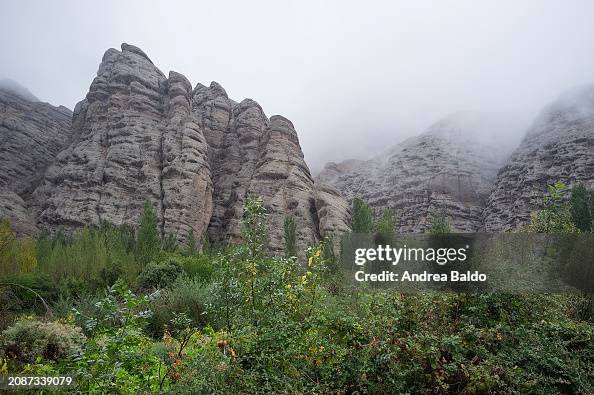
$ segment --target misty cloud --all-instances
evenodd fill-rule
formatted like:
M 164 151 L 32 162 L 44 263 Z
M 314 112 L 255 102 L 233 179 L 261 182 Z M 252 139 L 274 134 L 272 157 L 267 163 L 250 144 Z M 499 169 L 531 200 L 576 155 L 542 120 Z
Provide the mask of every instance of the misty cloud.
M 223 85 L 232 99 L 253 98 L 271 115 L 281 114 L 294 121 L 308 162 L 314 172 L 327 161 L 369 156 L 422 131 L 446 115 L 460 111 L 507 115 L 513 124 L 527 126 L 545 105 L 570 87 L 594 81 L 594 1 L 381 1 L 361 2 L 333 1 L 269 1 L 175 2 L 119 1 L 86 2 L 66 1 L 4 1 L 1 6 L 0 45 L 4 57 L 0 65 L 0 77 L 11 78 L 33 92 L 40 100 L 72 107 L 85 96 L 105 49 L 127 42 L 141 47 L 162 71 L 176 70 L 187 76 L 193 84 L 215 80 Z

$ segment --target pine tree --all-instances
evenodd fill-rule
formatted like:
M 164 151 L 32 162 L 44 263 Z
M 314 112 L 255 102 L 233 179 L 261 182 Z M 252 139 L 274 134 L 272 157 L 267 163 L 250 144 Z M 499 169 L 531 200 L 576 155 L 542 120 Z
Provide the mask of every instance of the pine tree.
M 373 217 L 372 210 L 366 202 L 359 198 L 355 198 L 353 201 L 353 206 L 352 229 L 353 233 L 359 233 L 370 234 L 373 229 Z
M 588 232 L 592 231 L 592 225 L 594 218 L 594 190 L 590 190 L 582 184 L 579 184 L 572 189 L 570 200 L 570 213 L 573 224 L 582 232 Z
M 162 247 L 163 251 L 169 252 L 173 253 L 177 251 L 178 246 L 177 244 L 177 240 L 174 234 L 173 233 L 169 233 L 165 238 L 162 243 Z
M 297 253 L 296 248 L 296 225 L 294 217 L 292 215 L 285 217 L 284 224 L 284 229 L 285 251 L 286 257 L 296 256 Z
M 548 186 L 548 194 L 543 197 L 543 209 L 531 214 L 531 222 L 527 227 L 528 232 L 543 233 L 572 233 L 578 231 L 572 220 L 572 216 L 569 203 L 564 198 L 564 192 L 566 185 L 560 181 Z
M 393 210 L 389 208 L 385 208 L 380 219 L 376 223 L 374 227 L 375 229 L 375 234 L 374 238 L 375 244 L 381 245 L 385 245 L 390 243 L 394 239 L 395 220 L 395 216 Z
M 187 240 L 187 246 L 185 250 L 185 255 L 190 256 L 196 255 L 198 251 L 198 244 L 193 229 L 191 229 L 188 235 Z
M 443 210 L 437 212 L 432 215 L 431 223 L 431 227 L 428 233 L 435 235 L 439 235 L 448 234 L 452 232 L 451 226 L 447 217 Z
M 145 265 L 155 258 L 160 249 L 161 243 L 158 230 L 158 221 L 156 212 L 151 203 L 147 199 L 144 203 L 143 211 L 140 222 L 137 234 L 136 255 L 138 262 Z

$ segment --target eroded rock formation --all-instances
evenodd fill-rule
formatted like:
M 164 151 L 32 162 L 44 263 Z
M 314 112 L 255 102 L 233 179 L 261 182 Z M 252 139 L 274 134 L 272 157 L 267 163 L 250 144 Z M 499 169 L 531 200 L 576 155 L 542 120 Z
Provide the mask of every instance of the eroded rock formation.
M 46 169 L 59 153 L 69 143 L 71 136 L 71 131 L 70 127 L 72 112 L 63 106 L 55 107 L 49 104 L 40 102 L 29 92 L 15 83 L 3 81 L 0 85 L 0 218 L 6 217 L 10 219 L 18 233 L 31 234 L 36 231 L 35 221 L 31 215 L 26 201 L 34 188 L 41 180 Z
M 538 208 L 542 202 L 542 196 L 547 192 L 547 186 L 561 180 L 570 187 L 579 182 L 594 186 L 594 86 L 586 86 L 567 93 L 543 110 L 511 158 L 499 172 L 485 209 L 484 216 L 485 229 L 491 232 L 511 230 L 522 226 L 529 222 L 531 212 Z
M 205 234 L 216 244 L 236 240 L 240 237 L 244 203 L 247 196 L 254 194 L 261 195 L 268 212 L 269 250 L 277 254 L 284 250 L 283 223 L 287 215 L 294 215 L 297 226 L 297 245 L 300 250 L 343 225 L 333 224 L 321 231 L 314 183 L 303 157 L 296 132 L 291 122 L 282 116 L 268 117 L 254 100 L 246 99 L 238 103 L 230 99 L 222 87 L 213 81 L 209 87 L 199 84 L 193 89 L 184 75 L 172 72 L 166 77 L 141 50 L 123 43 L 121 51 L 110 49 L 105 53 L 98 72 L 85 99 L 76 106 L 73 118 L 73 142 L 46 172 L 45 181 L 35 192 L 36 215 L 40 227 L 52 231 L 61 228 L 67 231 L 103 221 L 119 224 L 137 224 L 144 200 L 149 199 L 157 209 L 162 235 L 175 234 L 180 242 L 185 242 L 191 230 L 197 238 Z M 347 210 L 346 203 L 337 194 L 332 201 L 339 204 L 339 210 Z M 330 218 L 326 208 L 321 215 Z M 349 214 L 345 211 L 337 215 L 344 217 Z
M 424 232 L 429 228 L 432 215 L 443 211 L 449 217 L 455 231 L 462 232 L 474 232 L 482 230 L 482 212 L 494 178 L 512 148 L 514 138 L 501 138 L 501 133 L 508 134 L 504 129 L 494 138 L 488 138 L 502 126 L 497 122 L 489 124 L 489 133 L 485 133 L 485 120 L 480 116 L 465 114 L 455 114 L 433 125 L 422 135 L 408 139 L 380 157 L 367 161 L 350 160 L 339 164 L 328 163 L 317 179 L 333 185 L 349 200 L 359 197 L 367 201 L 377 214 L 384 208 L 389 207 L 396 211 L 398 232 Z

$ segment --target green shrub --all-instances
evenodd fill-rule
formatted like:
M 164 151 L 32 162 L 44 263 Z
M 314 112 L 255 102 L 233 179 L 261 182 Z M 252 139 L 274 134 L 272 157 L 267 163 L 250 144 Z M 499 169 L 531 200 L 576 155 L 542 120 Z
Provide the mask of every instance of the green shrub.
M 178 258 L 181 265 L 185 273 L 190 277 L 196 279 L 200 281 L 206 282 L 210 280 L 214 272 L 214 268 L 212 263 L 213 257 L 209 255 L 205 254 L 200 255 L 186 256 L 182 256 Z
M 9 358 L 13 358 L 22 363 L 31 363 L 36 361 L 40 357 L 44 360 L 48 360 L 57 361 L 71 358 L 81 353 L 86 339 L 80 328 L 70 325 L 57 322 L 43 322 L 36 320 L 23 319 L 18 321 L 3 332 L 0 338 L 0 347 L 3 353 Z
M 173 319 L 176 313 L 181 313 L 185 314 L 197 324 L 203 326 L 207 324 L 209 320 L 206 314 L 207 306 L 211 301 L 212 293 L 209 285 L 196 278 L 191 278 L 187 276 L 180 276 L 172 283 L 170 287 L 161 291 L 154 301 L 152 306 L 153 314 L 149 321 L 149 331 L 152 336 L 157 337 L 162 336 L 164 327 Z
M 137 288 L 144 289 L 165 288 L 175 281 L 184 271 L 179 261 L 173 257 L 163 262 L 158 263 L 152 262 L 147 265 L 140 274 L 137 280 Z
M 439 235 L 448 234 L 452 232 L 452 228 L 448 218 L 446 215 L 445 211 L 441 210 L 432 214 L 431 219 L 431 226 L 428 233 L 435 235 Z

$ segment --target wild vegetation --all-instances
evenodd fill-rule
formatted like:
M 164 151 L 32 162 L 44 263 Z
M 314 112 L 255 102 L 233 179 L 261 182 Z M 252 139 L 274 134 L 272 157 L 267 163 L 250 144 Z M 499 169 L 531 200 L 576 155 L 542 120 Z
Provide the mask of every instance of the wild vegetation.
M 587 296 L 535 294 L 527 295 L 443 293 L 406 294 L 393 292 L 343 292 L 335 274 L 337 264 L 331 241 L 326 240 L 307 249 L 303 263 L 295 255 L 295 223 L 289 216 L 285 222 L 286 256 L 273 258 L 266 254 L 266 211 L 260 198 L 250 197 L 245 207 L 242 244 L 201 247 L 193 234 L 185 247 L 178 246 L 171 235 L 160 240 L 155 211 L 147 202 L 138 229 L 104 224 L 69 235 L 43 235 L 36 239 L 17 239 L 6 220 L 0 224 L 0 374 L 73 375 L 77 381 L 73 391 L 105 393 L 480 393 L 594 393 L 594 318 L 582 308 Z M 568 200 L 563 184 L 554 185 L 544 201 L 544 209 L 535 214 L 527 231 L 550 232 L 583 232 L 592 230 L 593 192 L 577 186 Z M 390 240 L 395 228 L 395 213 L 387 209 L 375 222 L 370 207 L 356 198 L 353 209 L 353 230 L 373 234 L 376 241 Z M 446 217 L 437 213 L 431 232 L 447 233 L 452 230 Z

